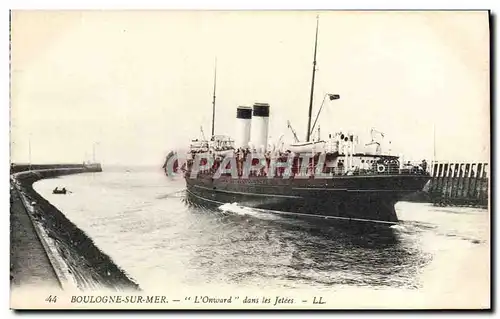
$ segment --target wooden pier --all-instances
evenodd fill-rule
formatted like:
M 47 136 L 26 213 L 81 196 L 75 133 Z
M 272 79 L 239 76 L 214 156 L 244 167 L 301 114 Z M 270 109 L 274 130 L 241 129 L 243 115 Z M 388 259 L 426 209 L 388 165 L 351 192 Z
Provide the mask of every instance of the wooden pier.
M 433 162 L 430 168 L 430 173 L 432 178 L 426 188 L 433 203 L 437 205 L 471 206 L 488 207 L 489 195 L 489 164 L 484 162 L 467 163 L 459 162 Z

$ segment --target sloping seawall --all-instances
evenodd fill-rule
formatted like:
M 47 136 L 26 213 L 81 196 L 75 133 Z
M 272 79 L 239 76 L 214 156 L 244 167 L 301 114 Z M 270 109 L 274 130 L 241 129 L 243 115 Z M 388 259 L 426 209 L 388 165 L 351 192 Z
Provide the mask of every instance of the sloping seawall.
M 29 273 L 16 268 L 25 267 L 31 257 L 23 253 L 27 248 L 41 244 L 46 252 L 50 266 L 42 256 L 32 262 L 39 263 L 41 268 L 52 267 L 63 289 L 67 287 L 74 287 L 81 290 L 96 289 L 129 290 L 139 290 L 139 286 L 121 269 L 114 263 L 110 257 L 100 250 L 86 234 L 65 217 L 65 215 L 36 192 L 32 187 L 33 183 L 41 179 L 58 177 L 63 175 L 101 171 L 100 165 L 95 165 L 89 168 L 82 165 L 64 165 L 69 167 L 63 167 L 59 165 L 31 165 L 38 170 L 27 171 L 24 166 L 15 166 L 14 172 L 11 176 L 11 218 L 16 214 L 18 220 L 25 220 L 11 225 L 11 250 L 16 250 L 11 254 L 11 274 L 22 274 L 25 278 L 21 281 L 14 279 L 15 283 L 29 283 L 36 280 L 35 276 L 29 277 Z M 32 225 L 27 224 L 27 219 L 22 217 L 22 213 L 27 214 Z M 24 264 L 12 258 L 25 259 Z M 32 243 L 36 237 L 39 243 Z M 50 269 L 46 269 L 46 273 L 51 273 Z M 16 240 L 22 236 L 22 240 Z

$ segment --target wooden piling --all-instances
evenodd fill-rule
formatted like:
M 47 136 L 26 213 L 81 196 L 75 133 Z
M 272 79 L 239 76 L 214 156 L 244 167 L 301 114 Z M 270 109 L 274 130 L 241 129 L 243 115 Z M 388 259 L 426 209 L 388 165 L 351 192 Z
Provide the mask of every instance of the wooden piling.
M 474 163 L 472 164 L 470 182 L 468 197 L 472 203 L 476 203 L 477 202 L 476 198 L 477 188 L 477 182 L 479 171 L 479 167 L 482 165 L 479 163 Z
M 488 165 L 486 162 L 483 166 L 482 178 L 480 183 L 481 185 L 479 199 L 481 205 L 487 205 L 488 203 L 488 196 L 489 182 Z
M 463 178 L 465 174 L 465 164 L 461 163 L 460 162 L 459 167 L 457 183 L 454 195 L 453 197 L 456 198 L 460 198 L 463 188 Z
M 441 193 L 442 195 L 443 178 L 444 168 L 444 164 L 439 164 L 438 174 L 437 185 L 437 192 Z
M 433 163 L 432 176 L 430 189 L 430 193 L 434 193 L 436 191 L 437 187 L 436 179 L 438 175 L 438 163 Z
M 451 164 L 450 165 L 450 172 L 451 170 L 450 176 L 451 174 L 450 181 L 450 186 L 448 187 L 447 194 L 449 198 L 452 198 L 453 196 L 453 191 L 455 184 L 456 186 L 457 172 L 457 164 L 455 163 Z
M 485 165 L 481 165 L 481 168 L 478 173 L 477 180 L 477 189 L 476 198 L 480 203 L 483 195 L 483 178 L 485 167 Z
M 448 195 L 448 190 L 450 186 L 450 177 L 451 173 L 450 172 L 451 164 L 448 163 L 443 166 L 445 166 L 444 168 L 443 185 L 443 190 L 442 195 L 445 200 L 446 201 L 449 196 Z
M 465 166 L 466 167 L 464 176 L 463 181 L 463 186 L 462 193 L 460 197 L 461 199 L 464 203 L 467 202 L 469 189 L 470 176 L 471 170 L 471 166 L 468 162 Z

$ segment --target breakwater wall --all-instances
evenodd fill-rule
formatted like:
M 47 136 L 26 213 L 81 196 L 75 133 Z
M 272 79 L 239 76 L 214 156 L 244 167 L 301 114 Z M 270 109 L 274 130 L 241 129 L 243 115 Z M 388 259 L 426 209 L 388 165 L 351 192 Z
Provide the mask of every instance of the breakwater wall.
M 102 172 L 102 168 L 99 163 L 87 164 L 20 164 L 12 163 L 10 169 L 10 173 L 13 174 L 21 172 L 33 170 L 33 171 L 48 170 L 59 170 L 61 176 L 65 170 L 72 169 L 81 169 L 81 172 Z M 75 173 L 75 171 L 69 171 L 68 170 L 69 174 Z
M 24 207 L 25 213 L 29 216 L 36 231 L 36 236 L 45 249 L 56 274 L 63 288 L 74 287 L 81 290 L 108 289 L 121 291 L 126 290 L 140 290 L 139 286 L 121 269 L 114 263 L 110 257 L 100 250 L 88 236 L 68 219 L 63 213 L 41 196 L 33 189 L 32 184 L 38 180 L 66 175 L 95 171 L 95 168 L 87 168 L 82 165 L 72 165 L 72 167 L 62 167 L 58 165 L 43 165 L 44 169 L 32 170 L 21 170 L 11 175 L 11 184 Z M 21 233 L 27 230 L 25 226 L 24 229 L 17 229 Z M 24 250 L 23 246 L 15 249 Z M 11 206 L 11 213 L 15 207 Z M 31 164 L 31 168 L 36 166 Z M 19 267 L 23 267 L 22 263 Z
M 430 202 L 439 205 L 474 206 L 483 207 L 487 207 L 489 199 L 489 164 L 484 162 L 433 162 L 430 168 L 430 173 L 432 178 L 426 188 Z

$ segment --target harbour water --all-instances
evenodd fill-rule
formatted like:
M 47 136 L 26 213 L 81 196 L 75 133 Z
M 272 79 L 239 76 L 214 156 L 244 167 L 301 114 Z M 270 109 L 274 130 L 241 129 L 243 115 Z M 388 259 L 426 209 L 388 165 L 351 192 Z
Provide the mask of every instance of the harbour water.
M 396 208 L 400 223 L 394 226 L 359 230 L 353 225 L 296 220 L 260 212 L 233 204 L 225 205 L 218 210 L 189 207 L 184 200 L 185 181 L 179 176 L 173 179 L 165 177 L 161 169 L 105 168 L 103 173 L 88 173 L 43 180 L 34 184 L 34 189 L 58 208 L 139 284 L 145 291 L 160 290 L 164 287 L 177 287 L 212 290 L 221 288 L 290 291 L 304 289 L 313 290 L 319 293 L 336 293 L 339 300 L 350 300 L 354 303 L 361 296 L 366 296 L 365 305 L 379 298 L 392 302 L 399 297 L 407 306 L 429 303 L 435 297 L 465 307 L 469 304 L 489 306 L 490 218 L 488 210 L 476 208 L 435 207 L 426 203 L 398 202 Z M 71 190 L 67 195 L 51 194 L 56 186 Z

